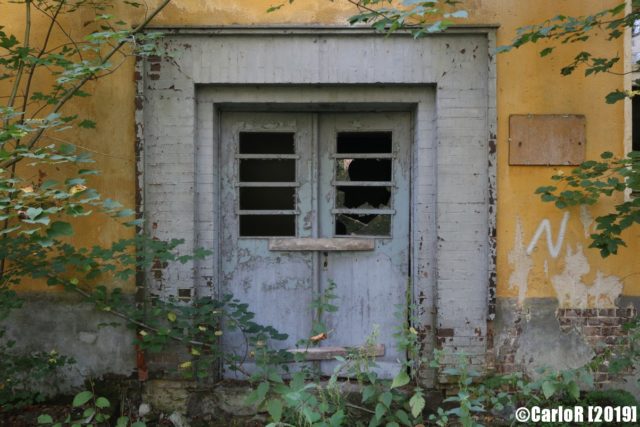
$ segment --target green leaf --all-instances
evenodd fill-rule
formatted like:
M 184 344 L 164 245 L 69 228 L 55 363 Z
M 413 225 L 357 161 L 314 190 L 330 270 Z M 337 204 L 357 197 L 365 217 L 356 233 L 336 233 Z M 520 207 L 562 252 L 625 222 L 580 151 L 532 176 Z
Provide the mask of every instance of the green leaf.
M 118 202 L 108 198 L 103 201 L 103 207 L 108 210 L 116 209 L 122 207 L 122 205 Z
M 309 407 L 305 407 L 302 412 L 305 417 L 310 424 L 314 424 L 317 421 L 321 419 L 321 414 L 318 413 L 314 411 L 310 408 Z
M 542 384 L 542 390 L 544 395 L 547 399 L 554 395 L 556 391 L 556 385 L 550 381 L 544 381 Z
M 34 220 L 43 212 L 43 209 L 39 208 L 33 208 L 31 207 L 26 210 L 26 214 L 29 219 Z
M 136 212 L 131 209 L 125 209 L 120 211 L 119 211 L 116 216 L 119 217 L 131 216 L 135 214 L 135 213 Z
M 607 104 L 613 104 L 617 102 L 626 98 L 628 95 L 624 92 L 617 90 L 615 91 L 610 93 L 606 95 L 605 99 Z
M 52 223 L 47 231 L 47 235 L 51 238 L 55 238 L 61 236 L 69 236 L 73 235 L 73 228 L 69 223 L 60 221 L 56 221 Z
M 257 394 L 257 398 L 256 403 L 259 404 L 263 401 L 269 389 L 269 383 L 267 382 L 263 382 L 261 383 L 260 383 L 256 390 Z
M 388 408 L 390 408 L 392 399 L 392 395 L 391 392 L 387 391 L 381 394 L 379 400 Z
M 96 400 L 96 407 L 101 408 L 101 409 L 110 407 L 110 403 L 109 400 L 104 397 L 98 397 Z
M 375 418 L 379 421 L 382 419 L 387 410 L 387 409 L 382 403 L 378 403 L 375 408 Z
M 333 414 L 330 418 L 330 425 L 333 426 L 339 426 L 343 425 L 344 417 L 345 419 L 345 414 L 343 410 L 339 410 Z
M 78 126 L 82 128 L 92 129 L 96 127 L 96 123 L 95 122 L 91 120 L 86 119 L 77 124 L 79 125 Z
M 410 382 L 410 378 L 406 371 L 403 369 L 395 376 L 393 380 L 391 385 L 391 389 L 404 386 Z
M 74 397 L 72 404 L 73 407 L 77 407 L 81 406 L 85 404 L 93 397 L 93 393 L 90 391 L 83 391 L 79 393 Z
M 58 152 L 61 154 L 65 155 L 69 155 L 73 154 L 76 150 L 76 149 L 75 145 L 71 144 L 63 143 L 58 148 Z
M 371 385 L 368 385 L 364 387 L 362 394 L 362 401 L 363 403 L 367 402 L 370 398 L 374 396 L 376 391 L 375 387 Z
M 554 47 L 547 47 L 540 51 L 540 56 L 543 57 L 549 55 L 554 49 Z
M 272 418 L 274 422 L 279 422 L 282 416 L 283 404 L 281 400 L 277 399 L 270 399 L 266 404 L 267 410 Z
M 79 175 L 99 175 L 99 171 L 90 169 L 80 169 L 78 172 Z
M 421 414 L 425 406 L 426 402 L 424 398 L 421 393 L 416 393 L 410 399 L 409 403 L 413 417 L 416 418 Z
M 410 420 L 407 413 L 404 410 L 400 409 L 395 412 L 395 414 L 396 418 L 404 425 L 409 426 L 413 426 L 413 425 Z
M 41 414 L 43 415 L 38 416 L 37 420 L 38 424 L 49 424 L 53 423 L 53 418 L 49 415 L 45 414 Z
M 448 17 L 455 18 L 468 18 L 468 12 L 465 10 L 458 10 L 448 14 Z
M 580 396 L 580 389 L 578 385 L 575 381 L 573 381 L 569 384 L 568 389 L 569 394 L 575 401 L 579 400 Z

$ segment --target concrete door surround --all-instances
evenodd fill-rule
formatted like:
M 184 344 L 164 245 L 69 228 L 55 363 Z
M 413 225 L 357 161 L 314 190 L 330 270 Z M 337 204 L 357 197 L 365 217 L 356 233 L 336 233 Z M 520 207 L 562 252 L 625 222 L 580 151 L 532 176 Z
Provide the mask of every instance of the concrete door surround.
M 410 111 L 413 118 L 411 209 L 412 290 L 419 323 L 416 327 L 423 335 L 427 352 L 438 344 L 453 351 L 464 351 L 477 366 L 485 365 L 487 349 L 487 321 L 493 317 L 495 301 L 495 129 L 495 65 L 492 54 L 495 43 L 495 28 L 462 27 L 414 41 L 407 33 L 386 38 L 367 29 L 339 28 L 249 28 L 228 27 L 222 28 L 163 28 L 167 48 L 175 52 L 172 59 L 151 58 L 138 63 L 136 113 L 138 165 L 138 210 L 145 215 L 147 231 L 160 238 L 184 238 L 184 252 L 203 246 L 214 251 L 214 257 L 168 268 L 147 283 L 151 292 L 160 296 L 213 296 L 217 294 L 218 268 L 217 248 L 219 180 L 218 167 L 219 112 L 231 110 L 260 111 Z M 425 383 L 434 383 L 433 373 L 425 373 Z

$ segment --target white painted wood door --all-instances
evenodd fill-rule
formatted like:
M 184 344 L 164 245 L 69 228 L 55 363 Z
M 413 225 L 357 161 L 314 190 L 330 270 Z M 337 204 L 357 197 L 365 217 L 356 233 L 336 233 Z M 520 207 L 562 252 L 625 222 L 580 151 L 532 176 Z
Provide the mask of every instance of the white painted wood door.
M 385 355 L 378 358 L 378 373 L 387 378 L 397 373 L 397 360 L 405 357 L 396 350 L 392 336 L 401 321 L 395 317 L 405 303 L 409 279 L 410 117 L 408 113 L 309 114 L 301 113 L 230 113 L 222 113 L 221 123 L 220 280 L 222 293 L 230 293 L 248 304 L 259 323 L 268 324 L 290 336 L 282 347 L 292 348 L 299 339 L 309 337 L 314 314 L 309 307 L 310 301 L 333 281 L 336 285 L 338 311 L 322 317 L 329 330 L 328 338 L 321 346 L 355 347 L 363 345 L 370 334 L 377 330 L 377 342 L 385 346 Z M 317 242 L 317 238 L 374 241 L 373 251 L 331 250 L 332 246 L 307 250 L 270 250 L 269 244 L 276 238 L 282 241 Z M 244 341 L 232 335 L 223 340 L 226 347 L 242 352 Z M 331 374 L 333 362 L 324 361 L 319 367 L 327 374 Z

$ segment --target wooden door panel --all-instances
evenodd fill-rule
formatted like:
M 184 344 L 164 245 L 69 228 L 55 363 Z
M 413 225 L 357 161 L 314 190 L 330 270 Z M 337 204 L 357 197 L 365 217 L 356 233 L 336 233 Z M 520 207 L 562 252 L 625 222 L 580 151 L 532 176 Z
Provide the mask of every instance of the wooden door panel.
M 367 237 L 375 240 L 375 250 L 370 252 L 328 252 L 323 256 L 319 286 L 326 287 L 331 281 L 336 284 L 338 312 L 325 315 L 325 322 L 331 332 L 323 346 L 362 346 L 370 336 L 385 347 L 385 355 L 377 359 L 379 376 L 389 378 L 397 373 L 397 360 L 406 357 L 395 348 L 393 336 L 402 320 L 396 315 L 406 303 L 409 273 L 410 119 L 409 113 L 378 113 L 374 114 L 335 114 L 322 116 L 320 120 L 320 234 L 324 237 L 360 238 Z M 348 212 L 356 212 L 354 222 L 361 217 L 363 225 L 340 225 L 341 220 Z M 352 194 L 340 195 L 340 183 L 353 184 Z M 323 371 L 329 375 L 333 370 L 334 362 L 323 362 Z M 345 172 L 335 165 L 340 162 L 344 163 L 349 162 Z
M 306 114 L 238 113 L 222 113 L 220 229 L 220 281 L 223 294 L 230 293 L 247 304 L 256 315 L 256 322 L 273 327 L 289 336 L 288 340 L 275 344 L 283 348 L 292 348 L 300 337 L 307 336 L 311 328 L 311 315 L 308 308 L 313 296 L 313 255 L 308 252 L 271 252 L 268 246 L 270 236 L 283 236 L 310 237 L 310 230 L 302 219 L 311 215 L 311 151 L 311 116 Z M 223 345 L 228 350 L 244 353 L 246 345 L 244 339 L 238 334 L 224 335 Z M 274 190 L 261 199 L 260 195 L 272 189 L 293 189 L 293 193 Z M 287 170 L 292 162 L 295 164 L 293 175 Z M 290 216 L 294 216 L 293 231 L 290 226 Z M 293 195 L 293 206 L 285 199 Z M 293 151 L 288 145 L 292 133 Z M 274 134 L 285 135 L 279 139 Z M 241 192 L 246 188 L 254 190 Z
M 328 339 L 322 343 L 323 348 L 362 346 L 373 332 L 377 343 L 384 345 L 385 355 L 377 358 L 380 376 L 390 378 L 398 372 L 397 360 L 406 357 L 396 350 L 393 335 L 401 321 L 395 315 L 406 302 L 409 273 L 410 118 L 409 113 L 315 114 L 277 113 L 223 113 L 220 157 L 221 181 L 220 195 L 220 279 L 222 293 L 230 293 L 247 304 L 256 314 L 256 321 L 288 334 L 290 339 L 280 344 L 285 348 L 294 348 L 296 341 L 310 336 L 314 314 L 309 307 L 312 299 L 332 282 L 336 284 L 338 312 L 324 314 L 322 319 L 329 329 Z M 228 349 L 242 353 L 246 344 L 239 335 L 224 335 L 223 345 Z M 332 373 L 335 362 L 322 360 L 318 365 L 327 375 Z

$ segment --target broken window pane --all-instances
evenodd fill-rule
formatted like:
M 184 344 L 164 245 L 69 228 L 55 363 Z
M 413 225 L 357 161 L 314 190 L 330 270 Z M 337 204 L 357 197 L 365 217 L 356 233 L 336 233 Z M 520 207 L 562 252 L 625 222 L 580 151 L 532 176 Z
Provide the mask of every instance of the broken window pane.
M 240 159 L 240 182 L 291 182 L 295 181 L 295 159 Z
M 261 237 L 296 236 L 295 223 L 296 215 L 240 215 L 240 236 L 247 237 Z
M 240 132 L 239 137 L 239 154 L 294 154 L 295 150 L 294 133 L 288 132 Z
M 373 209 L 386 208 L 390 207 L 391 187 L 373 186 L 336 186 L 336 208 L 364 209 Z
M 337 153 L 392 153 L 392 132 L 339 132 L 337 136 Z
M 391 215 L 381 214 L 362 215 L 350 214 L 337 214 L 335 217 L 335 235 L 340 236 L 356 235 L 363 236 L 390 236 L 391 224 Z
M 240 190 L 240 201 L 239 206 L 241 210 L 291 210 L 295 209 L 295 187 L 242 187 Z
M 336 159 L 336 180 L 341 181 L 391 181 L 392 175 L 392 163 L 391 159 Z

